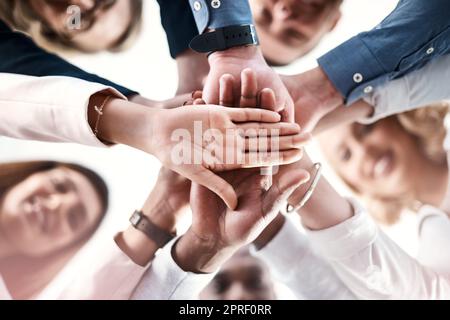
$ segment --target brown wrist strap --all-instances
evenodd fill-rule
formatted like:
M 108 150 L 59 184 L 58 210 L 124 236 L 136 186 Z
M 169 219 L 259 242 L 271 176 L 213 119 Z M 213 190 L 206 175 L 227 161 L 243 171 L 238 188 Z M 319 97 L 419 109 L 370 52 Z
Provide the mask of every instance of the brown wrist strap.
M 163 230 L 150 221 L 142 212 L 137 210 L 133 214 L 130 219 L 130 223 L 131 223 L 133 227 L 142 232 L 151 240 L 156 243 L 160 249 L 177 236 Z

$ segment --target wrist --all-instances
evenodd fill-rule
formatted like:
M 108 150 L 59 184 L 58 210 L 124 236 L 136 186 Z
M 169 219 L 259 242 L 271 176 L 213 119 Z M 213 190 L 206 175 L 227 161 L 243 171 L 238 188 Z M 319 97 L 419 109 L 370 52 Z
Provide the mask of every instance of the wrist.
M 230 246 L 222 246 L 214 239 L 203 239 L 198 236 L 190 228 L 175 244 L 172 251 L 173 258 L 180 268 L 187 272 L 200 273 L 213 273 L 238 250 L 238 247 Z
M 286 222 L 286 218 L 283 214 L 279 213 L 275 219 L 273 220 L 253 243 L 257 250 L 261 250 L 262 249 L 278 234 L 285 223 Z
M 182 209 L 180 208 L 172 208 L 164 192 L 160 192 L 162 190 L 157 190 L 158 192 L 152 192 L 148 199 L 141 210 L 144 215 L 154 224 L 160 229 L 172 234 L 176 234 L 176 227 L 177 223 L 176 219 L 177 211 Z
M 99 137 L 104 140 L 114 143 L 127 145 L 144 151 L 153 155 L 152 144 L 152 130 L 155 123 L 156 116 L 160 110 L 155 108 L 148 108 L 144 106 L 123 100 L 113 99 L 106 105 L 98 128 L 99 132 Z
M 253 45 L 249 46 L 245 46 L 235 47 L 222 51 L 217 51 L 212 53 L 208 58 L 210 65 L 219 61 L 223 59 L 250 60 L 256 59 L 255 57 L 263 59 L 263 57 L 259 46 Z

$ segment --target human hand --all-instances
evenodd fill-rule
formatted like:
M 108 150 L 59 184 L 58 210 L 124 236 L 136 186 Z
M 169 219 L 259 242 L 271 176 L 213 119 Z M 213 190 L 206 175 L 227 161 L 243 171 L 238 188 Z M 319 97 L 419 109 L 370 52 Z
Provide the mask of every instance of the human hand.
M 258 169 L 246 169 L 226 173 L 222 175 L 236 190 L 239 197 L 239 205 L 236 210 L 227 209 L 221 199 L 207 189 L 197 184 L 193 184 L 191 192 L 191 206 L 193 213 L 193 222 L 186 234 L 182 236 L 175 246 L 174 251 L 174 259 L 183 270 L 200 273 L 206 273 L 213 272 L 237 250 L 241 247 L 254 241 L 257 237 L 277 215 L 283 203 L 296 188 L 308 180 L 308 173 L 303 170 L 290 171 L 282 175 L 275 176 L 273 185 L 267 191 L 262 187 L 265 177 L 260 175 Z
M 292 97 L 295 104 L 295 121 L 306 131 L 311 132 L 323 117 L 344 104 L 344 99 L 334 86 L 320 67 L 318 67 L 304 73 L 293 76 L 282 76 L 283 81 Z
M 288 91 L 278 75 L 266 63 L 258 47 L 244 47 L 234 48 L 224 51 L 212 53 L 209 57 L 210 71 L 203 92 L 206 103 L 219 104 L 219 79 L 225 74 L 229 74 L 236 79 L 233 96 L 237 97 L 241 97 L 241 84 L 240 80 L 241 72 L 247 68 L 251 68 L 258 76 L 256 91 L 258 92 L 265 88 L 270 88 L 275 92 L 276 98 L 276 111 L 280 113 L 282 117 L 282 121 L 290 122 L 294 122 L 294 103 Z M 245 97 L 251 99 L 254 97 Z
M 292 141 L 289 137 L 298 134 L 299 129 L 297 125 L 286 123 L 279 123 L 279 115 L 270 111 L 258 109 L 239 109 L 207 105 L 205 106 L 188 106 L 160 112 L 159 116 L 148 122 L 153 132 L 149 141 L 145 140 L 139 148 L 154 155 L 167 167 L 191 180 L 207 187 L 222 197 L 229 207 L 234 208 L 237 204 L 237 198 L 231 186 L 222 179 L 213 173 L 227 170 L 293 163 L 301 157 L 300 149 L 303 142 L 294 141 L 298 145 L 292 145 Z M 278 150 L 265 156 L 259 156 L 261 150 L 267 154 L 266 148 L 259 150 L 260 146 L 265 146 L 267 135 L 272 130 L 278 130 L 281 136 Z M 209 138 L 204 134 L 209 131 L 213 133 L 213 137 Z M 254 135 L 263 130 L 267 130 L 262 136 Z M 246 132 L 251 132 L 247 136 Z M 262 138 L 265 142 L 260 142 Z

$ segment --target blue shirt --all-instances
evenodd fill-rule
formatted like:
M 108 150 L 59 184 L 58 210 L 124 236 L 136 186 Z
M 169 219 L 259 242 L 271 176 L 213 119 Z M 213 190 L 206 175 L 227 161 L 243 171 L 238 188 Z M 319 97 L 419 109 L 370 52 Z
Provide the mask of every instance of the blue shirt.
M 189 0 L 189 1 L 199 33 L 204 33 L 206 29 L 213 29 L 230 26 L 249 24 L 253 24 L 253 19 L 251 9 L 248 0 Z
M 371 31 L 362 33 L 352 38 L 320 58 L 318 62 L 340 93 L 345 97 L 347 105 L 372 92 L 374 88 L 388 81 L 402 76 L 422 67 L 434 58 L 450 53 L 450 0 L 401 0 L 395 10 L 383 21 Z

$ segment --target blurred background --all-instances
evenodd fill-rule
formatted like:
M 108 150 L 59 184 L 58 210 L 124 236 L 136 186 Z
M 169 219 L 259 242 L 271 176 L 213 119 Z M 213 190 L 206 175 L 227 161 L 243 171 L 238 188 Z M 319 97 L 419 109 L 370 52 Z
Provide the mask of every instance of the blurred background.
M 156 180 L 160 165 L 153 157 L 127 147 L 120 146 L 107 149 L 98 149 L 67 144 L 52 144 L 21 141 L 0 137 L 0 162 L 31 159 L 52 159 L 79 163 L 95 169 L 104 176 L 110 187 L 111 195 L 111 205 L 106 221 L 92 241 L 83 249 L 66 269 L 65 272 L 71 272 L 81 264 L 89 264 L 89 255 L 95 255 L 96 244 L 101 238 L 107 240 L 127 225 L 130 214 L 136 209 L 141 207 Z M 173 97 L 177 84 L 176 64 L 170 57 L 165 34 L 160 24 L 159 9 L 156 1 L 145 1 L 145 9 L 144 30 L 137 43 L 131 50 L 120 54 L 110 54 L 106 53 L 87 57 L 67 57 L 71 62 L 84 69 L 124 85 L 139 92 L 149 98 L 158 100 Z M 318 48 L 291 66 L 277 69 L 282 74 L 295 74 L 315 67 L 317 58 L 357 33 L 374 28 L 395 6 L 398 1 L 388 0 L 344 0 L 343 17 L 335 30 L 322 41 Z M 405 215 L 402 222 L 385 231 L 408 252 L 414 255 L 416 248 L 416 229 L 410 225 L 415 223 L 414 215 Z M 351 194 L 325 164 L 325 176 L 345 195 Z M 277 289 L 280 299 L 294 298 L 287 289 L 278 284 Z M 321 161 L 320 153 L 313 144 L 308 150 L 314 160 Z M 186 229 L 189 225 L 188 219 L 183 225 Z M 60 279 L 64 280 L 63 274 Z

